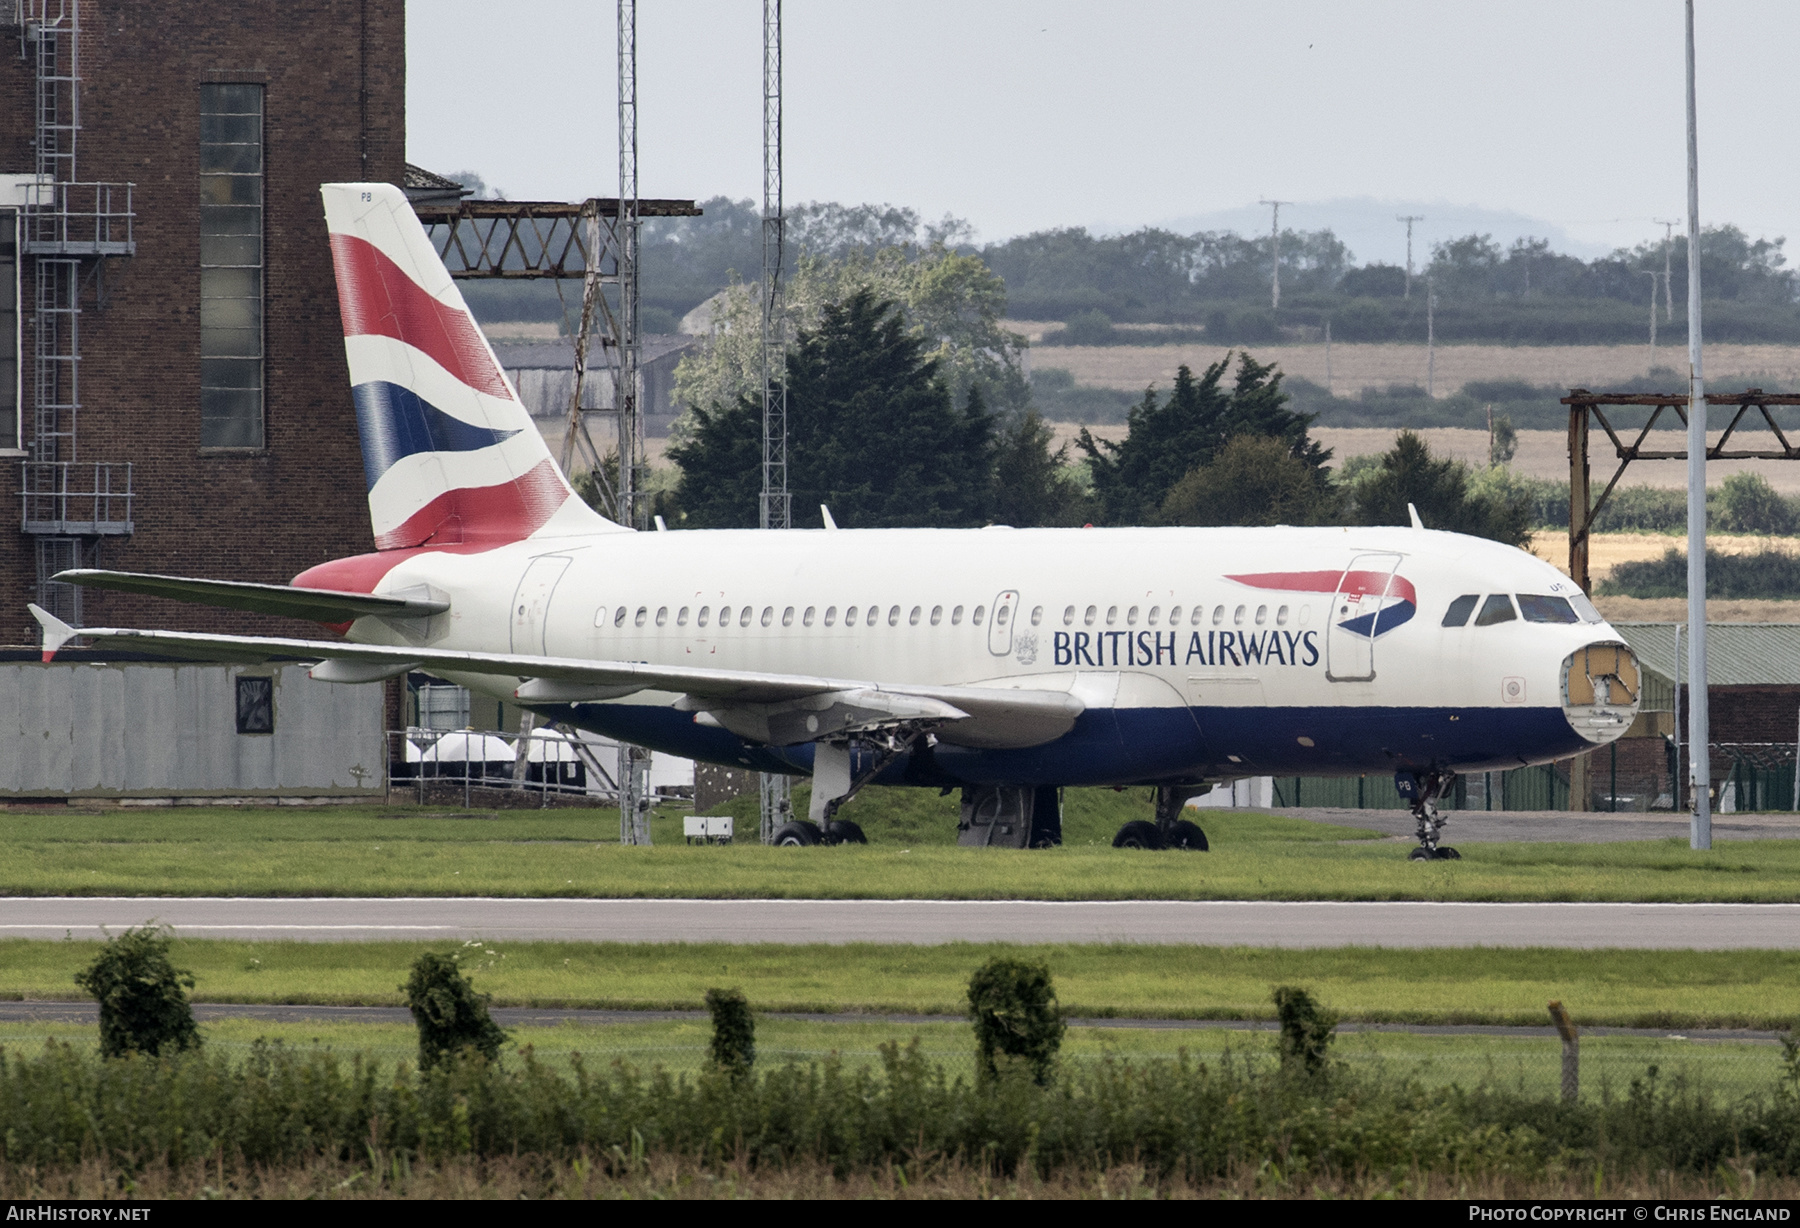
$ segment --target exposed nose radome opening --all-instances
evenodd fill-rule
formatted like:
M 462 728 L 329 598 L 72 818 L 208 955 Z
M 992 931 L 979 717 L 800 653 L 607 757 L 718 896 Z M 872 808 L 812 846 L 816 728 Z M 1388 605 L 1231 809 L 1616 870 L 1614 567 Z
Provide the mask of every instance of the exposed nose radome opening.
M 1626 645 L 1614 642 L 1589 645 L 1571 654 L 1562 664 L 1562 689 L 1564 712 L 1572 728 L 1586 740 L 1602 746 L 1621 738 L 1634 722 L 1641 699 L 1641 675 L 1636 657 Z

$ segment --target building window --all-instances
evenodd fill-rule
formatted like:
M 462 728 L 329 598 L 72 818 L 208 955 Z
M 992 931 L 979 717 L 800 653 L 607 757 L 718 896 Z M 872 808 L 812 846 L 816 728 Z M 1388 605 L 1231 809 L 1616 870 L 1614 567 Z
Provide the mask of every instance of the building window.
M 236 724 L 238 734 L 272 734 L 274 730 L 273 699 L 273 677 L 240 676 L 235 679 L 236 687 Z
M 263 86 L 251 84 L 208 84 L 200 86 L 201 447 L 260 449 L 264 443 Z
M 21 336 L 18 306 L 20 276 L 18 254 L 18 215 L 16 210 L 0 210 L 0 448 L 22 448 L 21 424 L 19 412 L 21 384 L 19 358 Z

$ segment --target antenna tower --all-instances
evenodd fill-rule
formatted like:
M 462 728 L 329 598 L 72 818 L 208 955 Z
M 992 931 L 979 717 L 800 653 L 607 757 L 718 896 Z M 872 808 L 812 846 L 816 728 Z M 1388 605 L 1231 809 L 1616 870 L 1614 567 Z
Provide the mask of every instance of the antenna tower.
M 759 528 L 783 530 L 791 528 L 791 504 L 787 468 L 787 396 L 785 378 L 785 318 L 781 284 L 785 233 L 782 178 L 782 127 L 781 0 L 763 0 L 763 235 L 761 368 L 763 421 Z M 760 778 L 760 839 L 770 844 L 777 829 L 791 818 L 791 782 L 785 774 L 763 773 Z
M 641 469 L 638 383 L 639 319 L 638 251 L 639 247 L 639 203 L 638 199 L 635 0 L 617 0 L 619 200 L 617 226 L 619 304 L 617 317 L 618 361 L 614 368 L 618 455 L 617 509 L 623 525 L 638 528 L 637 487 Z M 618 781 L 621 844 L 650 845 L 648 772 L 649 751 L 621 742 L 619 748 Z

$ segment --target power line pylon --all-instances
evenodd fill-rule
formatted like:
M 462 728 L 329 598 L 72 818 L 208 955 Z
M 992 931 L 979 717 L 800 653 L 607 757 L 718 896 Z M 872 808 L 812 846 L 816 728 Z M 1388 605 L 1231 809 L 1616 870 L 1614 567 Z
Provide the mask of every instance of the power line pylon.
M 1424 219 L 1424 215 L 1400 215 L 1395 219 L 1406 224 L 1406 254 L 1404 298 L 1410 299 L 1410 286 L 1413 275 L 1413 251 L 1412 244 L 1414 223 Z
M 791 527 L 791 506 L 787 468 L 787 417 L 785 369 L 785 319 L 781 285 L 785 234 L 782 179 L 782 127 L 781 0 L 763 0 L 763 235 L 761 368 L 763 423 L 759 528 L 782 531 Z M 776 830 L 791 818 L 791 783 L 788 775 L 764 772 L 759 778 L 760 838 L 764 844 L 772 842 Z
M 1280 297 L 1279 273 L 1280 263 L 1280 249 L 1279 210 L 1282 205 L 1294 203 L 1264 198 L 1257 203 L 1272 206 L 1272 310 L 1278 310 Z

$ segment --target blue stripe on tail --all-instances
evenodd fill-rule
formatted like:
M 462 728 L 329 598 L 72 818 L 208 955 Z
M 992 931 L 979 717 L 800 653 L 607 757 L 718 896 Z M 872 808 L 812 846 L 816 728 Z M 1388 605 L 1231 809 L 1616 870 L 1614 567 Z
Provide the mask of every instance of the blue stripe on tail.
M 421 452 L 468 452 L 498 444 L 520 432 L 513 430 L 496 430 L 466 423 L 429 404 L 408 388 L 384 381 L 373 381 L 352 387 L 357 414 L 367 486 L 371 490 L 386 471 L 403 458 Z

